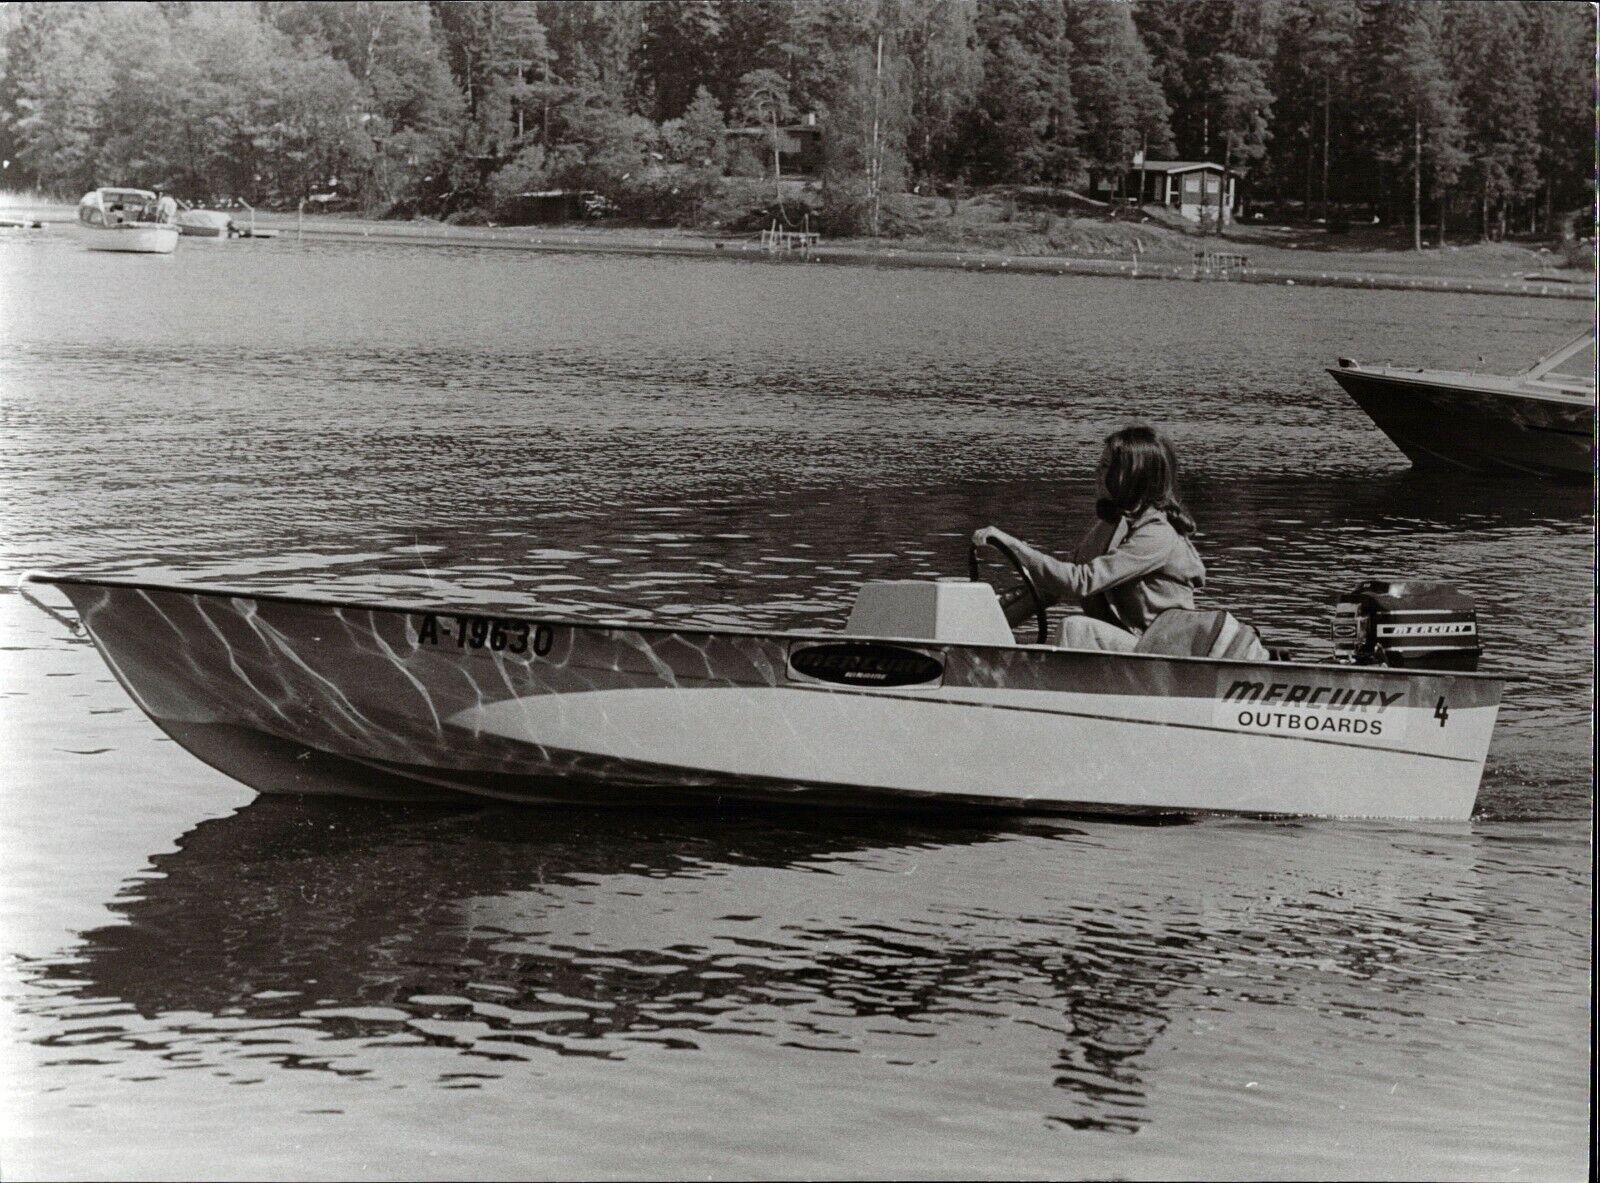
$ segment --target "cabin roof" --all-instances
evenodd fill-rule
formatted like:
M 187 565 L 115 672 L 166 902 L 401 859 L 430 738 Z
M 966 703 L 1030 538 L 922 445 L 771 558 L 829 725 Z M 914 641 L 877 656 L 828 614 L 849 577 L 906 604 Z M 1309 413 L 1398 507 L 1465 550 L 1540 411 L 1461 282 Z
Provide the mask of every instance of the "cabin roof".
M 1148 172 L 1154 172 L 1177 173 L 1200 170 L 1213 170 L 1219 172 L 1223 171 L 1222 165 L 1213 162 L 1201 161 L 1147 161 L 1142 166 L 1136 165 L 1132 166 L 1135 170 L 1141 167 Z
M 101 200 L 124 201 L 132 199 L 146 201 L 155 199 L 155 192 L 139 189 L 106 187 L 92 191 L 84 196 L 85 201 L 93 197 L 97 197 Z

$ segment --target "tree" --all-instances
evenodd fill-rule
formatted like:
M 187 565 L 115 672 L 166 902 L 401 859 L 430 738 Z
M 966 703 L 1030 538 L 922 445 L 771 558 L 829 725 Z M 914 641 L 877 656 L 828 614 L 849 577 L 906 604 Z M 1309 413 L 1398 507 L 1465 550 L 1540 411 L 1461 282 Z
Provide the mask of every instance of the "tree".
M 733 108 L 739 79 L 752 70 L 763 68 L 772 69 L 789 78 L 788 68 L 790 57 L 788 31 L 794 5 L 788 0 L 743 0 L 739 3 L 722 5 L 723 31 L 719 45 L 715 75 L 702 80 L 725 112 Z
M 539 0 L 538 9 L 553 56 L 551 67 L 557 77 L 570 86 L 583 72 L 587 80 L 603 92 L 610 107 L 627 112 L 637 111 L 640 87 L 637 69 L 638 54 L 644 38 L 644 17 L 649 5 L 634 3 L 613 3 L 606 0 Z
M 1461 144 L 1463 137 L 1458 98 L 1442 54 L 1442 8 L 1430 0 L 1390 4 L 1375 14 L 1372 23 L 1379 32 L 1379 49 L 1373 54 L 1368 93 L 1376 97 L 1384 117 L 1378 121 L 1378 155 L 1387 163 L 1402 165 L 1410 175 L 1413 248 L 1422 250 L 1422 211 L 1425 169 L 1433 175 L 1432 191 L 1441 197 L 1455 181 L 1464 160 Z
M 870 48 L 862 46 L 829 107 L 829 129 L 825 167 L 826 211 L 833 226 L 876 237 L 882 232 L 882 212 L 886 198 L 904 191 L 906 170 L 905 141 L 910 107 L 904 83 L 905 64 L 888 33 L 879 31 Z
M 779 146 L 779 127 L 794 117 L 787 80 L 775 71 L 764 68 L 752 71 L 740 78 L 735 101 L 735 112 L 750 126 L 764 127 L 768 132 L 768 148 L 771 154 L 774 181 L 780 177 Z
M 353 114 L 372 147 L 362 186 L 371 200 L 386 205 L 398 198 L 418 198 L 443 189 L 448 183 L 450 159 L 460 144 L 465 103 L 449 69 L 439 31 L 429 6 L 416 0 L 397 0 L 391 3 L 359 0 L 319 3 L 296 0 L 269 6 L 272 22 L 307 51 L 323 49 L 348 69 L 360 88 L 360 109 Z
M 1473 100 L 1466 108 L 1466 133 L 1471 163 L 1467 171 L 1479 197 L 1483 240 L 1504 235 L 1510 202 L 1533 194 L 1537 189 L 1539 152 L 1538 93 L 1528 57 L 1527 15 L 1519 3 L 1450 5 L 1445 11 L 1444 36 L 1456 81 Z
M 49 189 L 69 188 L 80 192 L 95 185 L 101 142 L 100 113 L 114 86 L 97 28 L 107 10 L 39 5 L 24 8 L 14 41 L 8 41 L 8 85 L 13 106 L 8 122 L 21 168 Z
M 678 124 L 676 159 L 696 168 L 710 170 L 719 176 L 726 161 L 726 125 L 721 109 L 708 89 L 703 85 L 698 87 L 693 98 Z
M 965 154 L 969 167 L 980 179 L 1009 182 L 1061 181 L 1075 164 L 1076 115 L 1070 80 L 1071 49 L 1065 35 L 1063 13 L 1059 0 L 995 0 L 979 9 L 976 28 L 983 53 L 983 74 L 967 133 Z
M 982 64 L 977 39 L 974 6 L 961 0 L 904 0 L 899 9 L 900 22 L 895 37 L 898 53 L 904 58 L 909 96 L 907 158 L 911 171 L 927 177 L 944 170 L 955 150 L 960 121 L 970 105 L 980 82 Z
M 1529 64 L 1538 83 L 1537 114 L 1539 149 L 1538 171 L 1544 191 L 1545 223 L 1548 232 L 1553 222 L 1556 205 L 1567 208 L 1570 203 L 1592 203 L 1595 153 L 1594 128 L 1594 11 L 1589 4 L 1564 1 L 1531 5 L 1526 8 L 1530 29 Z
M 1272 84 L 1277 97 L 1274 122 L 1279 130 L 1273 155 L 1280 184 L 1290 173 L 1290 154 L 1297 145 L 1302 156 L 1300 172 L 1303 177 L 1303 208 L 1308 214 L 1315 202 L 1320 217 L 1327 220 L 1333 188 L 1332 173 L 1336 150 L 1346 138 L 1350 119 L 1359 117 L 1364 88 L 1351 89 L 1351 81 L 1357 61 L 1370 60 L 1365 51 L 1357 54 L 1357 39 L 1365 18 L 1362 6 L 1349 0 L 1285 0 L 1279 27 L 1279 44 L 1272 73 Z
M 726 26 L 724 7 L 713 0 L 656 0 L 643 6 L 643 27 L 638 56 L 638 71 L 641 87 L 654 93 L 654 116 L 659 120 L 675 118 L 685 111 L 698 89 L 717 74 L 720 45 Z
M 1216 231 L 1222 235 L 1227 219 L 1226 209 L 1230 179 L 1236 167 L 1265 156 L 1270 135 L 1270 117 L 1273 95 L 1266 85 L 1264 64 L 1260 61 L 1225 52 L 1215 56 L 1215 102 L 1223 168 Z
M 450 68 L 463 96 L 467 125 L 466 152 L 474 157 L 498 160 L 509 154 L 528 132 L 536 87 L 548 78 L 552 54 L 535 4 L 525 0 L 452 0 L 432 4 Z
M 1080 120 L 1078 156 L 1094 170 L 1113 177 L 1116 194 L 1122 196 L 1122 180 L 1135 153 L 1153 151 L 1161 154 L 1171 149 L 1170 111 L 1155 73 L 1155 66 L 1133 22 L 1131 10 L 1123 5 L 1077 0 L 1068 6 L 1068 35 L 1072 45 L 1072 89 Z

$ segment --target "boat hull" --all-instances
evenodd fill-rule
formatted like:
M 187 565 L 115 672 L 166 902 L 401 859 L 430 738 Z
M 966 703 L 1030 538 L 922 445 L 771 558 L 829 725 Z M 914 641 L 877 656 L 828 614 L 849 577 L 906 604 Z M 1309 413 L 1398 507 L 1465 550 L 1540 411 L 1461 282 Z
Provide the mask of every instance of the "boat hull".
M 111 670 L 146 714 L 194 755 L 261 792 L 633 804 L 701 796 L 859 806 L 969 806 L 1077 813 L 1239 813 L 1463 819 L 1471 814 L 1504 682 L 1494 677 L 1337 666 L 1235 662 L 1015 647 L 842 640 L 838 635 L 751 633 L 602 625 L 49 578 L 68 595 Z M 915 683 L 861 688 L 827 681 L 828 658 L 839 650 L 914 657 Z
M 1543 395 L 1515 390 L 1514 380 L 1472 382 L 1469 375 L 1430 375 L 1425 370 L 1410 374 L 1351 367 L 1328 371 L 1371 419 L 1417 467 L 1462 469 L 1482 473 L 1530 475 L 1559 479 L 1593 479 L 1594 405 L 1571 397 Z
M 177 223 L 182 237 L 191 237 L 227 240 L 231 233 L 232 222 L 231 215 L 220 211 L 189 209 L 179 213 Z
M 180 232 L 178 226 L 167 224 L 148 224 L 111 227 L 80 226 L 80 232 L 90 250 L 127 253 L 172 254 L 177 248 Z

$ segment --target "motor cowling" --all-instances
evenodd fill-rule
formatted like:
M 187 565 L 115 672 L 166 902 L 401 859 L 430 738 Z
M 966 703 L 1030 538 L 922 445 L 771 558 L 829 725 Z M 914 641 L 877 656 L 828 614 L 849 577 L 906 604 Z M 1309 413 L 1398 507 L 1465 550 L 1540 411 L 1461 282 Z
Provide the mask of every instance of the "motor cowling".
M 1475 671 L 1482 653 L 1473 600 L 1448 584 L 1406 581 L 1367 580 L 1339 598 L 1334 611 L 1333 637 L 1337 660 L 1360 665 L 1385 665 L 1400 668 Z

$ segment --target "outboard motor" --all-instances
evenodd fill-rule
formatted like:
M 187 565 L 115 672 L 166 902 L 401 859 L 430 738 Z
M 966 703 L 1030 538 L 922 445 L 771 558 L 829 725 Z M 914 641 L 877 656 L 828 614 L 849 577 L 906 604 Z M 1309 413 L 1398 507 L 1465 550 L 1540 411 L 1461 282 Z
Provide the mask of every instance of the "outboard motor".
M 1339 598 L 1335 607 L 1333 637 L 1337 661 L 1360 665 L 1382 665 L 1412 669 L 1476 671 L 1481 654 L 1474 602 L 1447 584 L 1369 579 Z

